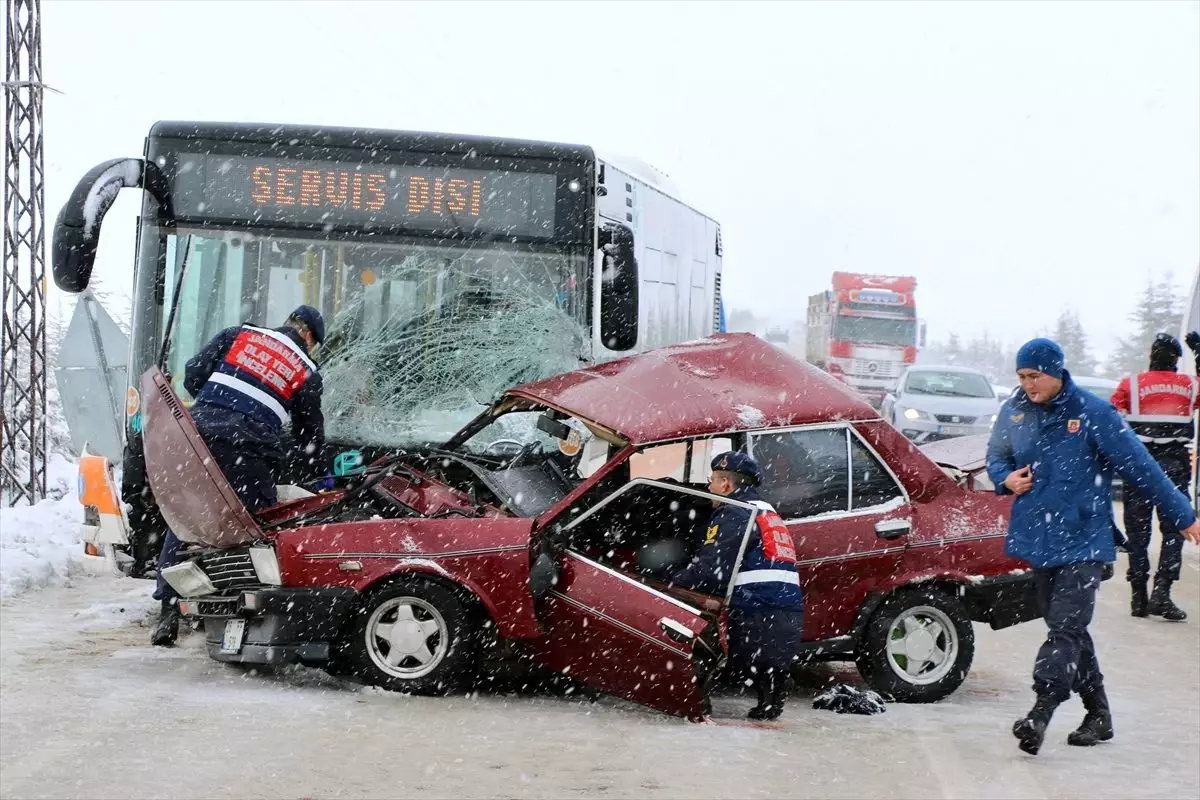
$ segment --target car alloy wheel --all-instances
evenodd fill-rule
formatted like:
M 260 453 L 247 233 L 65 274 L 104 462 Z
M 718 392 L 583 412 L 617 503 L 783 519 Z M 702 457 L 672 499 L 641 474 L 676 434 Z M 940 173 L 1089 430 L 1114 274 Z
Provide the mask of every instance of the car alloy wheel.
M 449 642 L 449 635 L 445 621 L 437 609 L 424 600 L 414 597 L 394 597 L 377 606 L 366 623 L 366 646 L 372 660 L 381 671 L 402 679 L 418 678 L 430 673 L 445 657 Z
M 894 619 L 888 632 L 886 651 L 889 666 L 903 680 L 917 684 L 931 684 L 941 680 L 954 665 L 959 645 L 957 632 L 953 623 L 942 611 L 931 606 L 918 606 L 909 609 Z
M 439 695 L 457 689 L 467 683 L 473 673 L 473 654 L 478 622 L 465 594 L 444 583 L 414 575 L 404 575 L 392 582 L 373 589 L 365 595 L 351 620 L 338 648 L 339 661 L 344 659 L 349 671 L 365 682 L 391 690 L 417 694 Z
M 856 661 L 860 672 L 871 687 L 888 699 L 904 702 L 934 702 L 951 694 L 960 686 L 969 671 L 974 656 L 974 632 L 970 618 L 958 598 L 946 591 L 930 587 L 900 589 L 883 600 L 873 614 L 859 645 Z

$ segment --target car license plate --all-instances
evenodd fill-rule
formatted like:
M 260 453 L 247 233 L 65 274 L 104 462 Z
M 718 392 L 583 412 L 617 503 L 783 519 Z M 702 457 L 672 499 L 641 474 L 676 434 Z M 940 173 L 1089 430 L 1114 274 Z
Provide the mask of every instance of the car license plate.
M 966 435 L 970 430 L 968 426 L 950 425 L 942 425 L 938 427 L 940 434 L 955 436 L 960 435 Z
M 241 648 L 245 632 L 245 619 L 230 619 L 226 624 L 223 633 L 222 645 L 220 649 L 222 653 L 237 653 Z

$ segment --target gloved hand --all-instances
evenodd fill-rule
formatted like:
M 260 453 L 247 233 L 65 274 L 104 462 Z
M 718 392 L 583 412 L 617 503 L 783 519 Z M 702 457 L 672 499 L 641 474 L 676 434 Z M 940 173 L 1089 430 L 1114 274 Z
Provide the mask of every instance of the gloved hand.
M 1185 338 L 1185 342 L 1189 348 L 1198 355 L 1200 355 L 1200 332 L 1196 331 L 1190 331 Z
M 314 482 L 313 486 L 317 492 L 332 491 L 335 487 L 334 478 L 331 473 L 327 473 L 325 477 Z

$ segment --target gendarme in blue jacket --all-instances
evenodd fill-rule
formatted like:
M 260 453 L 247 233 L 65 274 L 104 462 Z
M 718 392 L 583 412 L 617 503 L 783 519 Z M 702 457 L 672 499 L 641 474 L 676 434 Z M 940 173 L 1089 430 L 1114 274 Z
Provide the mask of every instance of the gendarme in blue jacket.
M 1002 406 L 987 449 L 988 474 L 1000 495 L 1012 493 L 1002 484 L 1011 472 L 1031 465 L 1032 489 L 1014 500 L 1005 552 L 1041 569 L 1088 561 L 1113 562 L 1116 558 L 1111 490 L 1113 471 L 1153 501 L 1156 507 L 1182 531 L 1197 519 L 1185 495 L 1178 491 L 1115 409 L 1103 399 L 1078 388 L 1064 371 L 1062 391 L 1047 405 L 1034 404 L 1020 388 Z
M 722 503 L 712 514 L 690 564 L 678 571 L 670 578 L 670 582 L 687 588 L 720 596 L 726 591 L 751 514 L 749 509 Z M 731 599 L 731 607 L 748 610 L 769 609 L 803 610 L 802 593 L 793 552 L 790 560 L 773 560 L 767 557 L 760 527 L 756 524 L 752 529 Z M 760 501 L 756 489 L 751 486 L 736 490 L 729 499 L 760 506 L 764 512 L 771 507 Z

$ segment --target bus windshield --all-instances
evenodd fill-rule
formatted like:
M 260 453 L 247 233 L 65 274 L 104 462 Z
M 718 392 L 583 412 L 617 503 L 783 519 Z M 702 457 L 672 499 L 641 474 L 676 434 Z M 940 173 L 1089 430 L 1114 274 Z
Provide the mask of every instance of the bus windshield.
M 578 367 L 590 342 L 584 325 L 587 258 L 580 252 L 558 245 L 462 244 L 428 238 L 408 243 L 323 239 L 206 229 L 172 231 L 165 239 L 165 300 L 158 330 L 164 329 L 181 267 L 185 276 L 167 364 L 181 394 L 185 363 L 223 328 L 246 323 L 278 328 L 294 308 L 305 303 L 318 307 L 326 317 L 326 340 L 314 353 L 323 375 L 326 434 L 329 441 L 360 446 L 394 447 L 445 441 L 507 387 Z
M 833 336 L 834 340 L 862 344 L 868 344 L 901 347 L 914 345 L 916 341 L 916 320 L 906 319 L 842 315 L 836 318 Z

